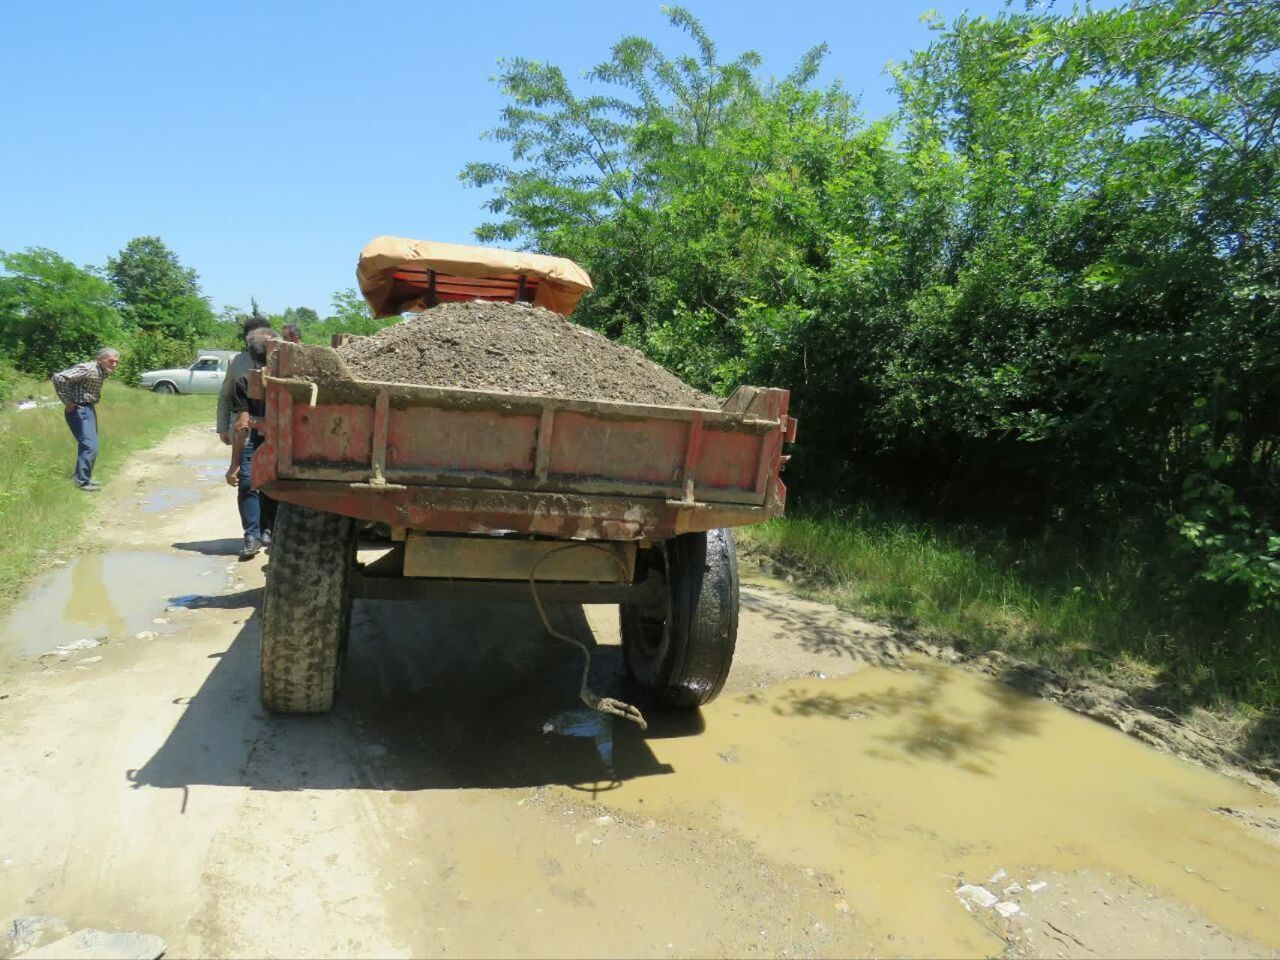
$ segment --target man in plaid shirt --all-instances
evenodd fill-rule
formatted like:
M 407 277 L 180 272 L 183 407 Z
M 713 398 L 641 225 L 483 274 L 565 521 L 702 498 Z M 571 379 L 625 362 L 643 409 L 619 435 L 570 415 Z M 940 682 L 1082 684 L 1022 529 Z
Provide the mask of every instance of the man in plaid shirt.
M 104 348 L 99 351 L 95 360 L 82 363 L 54 374 L 51 379 L 58 397 L 64 402 L 66 421 L 78 445 L 75 479 L 76 484 L 82 491 L 97 491 L 102 488 L 91 479 L 98 451 L 98 426 L 96 408 L 101 396 L 102 384 L 119 365 L 119 352 L 111 348 Z

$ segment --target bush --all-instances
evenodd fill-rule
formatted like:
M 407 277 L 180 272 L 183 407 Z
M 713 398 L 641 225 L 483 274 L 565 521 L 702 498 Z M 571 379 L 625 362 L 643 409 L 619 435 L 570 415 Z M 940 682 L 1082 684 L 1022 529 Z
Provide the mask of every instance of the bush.
M 18 374 L 16 370 L 7 358 L 0 356 L 0 403 L 8 401 L 14 394 L 16 387 Z
M 117 375 L 121 381 L 135 387 L 144 371 L 174 367 L 186 367 L 192 362 L 197 349 L 194 344 L 170 338 L 159 333 L 138 331 L 122 351 L 121 363 Z

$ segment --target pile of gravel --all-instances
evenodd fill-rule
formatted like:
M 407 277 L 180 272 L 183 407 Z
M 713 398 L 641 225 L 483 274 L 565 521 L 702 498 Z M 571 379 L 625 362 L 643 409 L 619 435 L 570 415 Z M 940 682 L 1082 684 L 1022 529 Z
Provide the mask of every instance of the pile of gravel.
M 545 309 L 521 304 L 470 301 L 441 305 L 390 326 L 370 337 L 354 339 L 337 349 L 348 369 L 357 379 L 541 395 L 567 399 L 601 400 L 718 410 L 719 400 L 692 388 L 638 352 Z

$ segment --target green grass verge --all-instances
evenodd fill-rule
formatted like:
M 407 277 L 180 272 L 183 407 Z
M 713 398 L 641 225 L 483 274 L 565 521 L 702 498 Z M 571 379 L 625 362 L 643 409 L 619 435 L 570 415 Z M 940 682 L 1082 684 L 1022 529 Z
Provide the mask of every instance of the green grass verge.
M 1228 615 L 1210 601 L 1175 611 L 1166 601 L 1159 552 L 1118 544 L 1087 557 L 1077 546 L 1048 540 L 1017 541 L 966 528 L 944 529 L 861 506 L 799 513 L 739 532 L 743 553 L 769 556 L 808 575 L 800 591 L 866 617 L 898 623 L 944 637 L 969 651 L 995 649 L 1066 672 L 1096 672 L 1147 700 L 1181 712 L 1199 706 L 1218 711 L 1238 709 L 1280 717 L 1280 618 L 1265 613 Z
M 55 551 L 77 536 L 97 497 L 75 489 L 70 478 L 74 468 L 75 442 L 65 422 L 61 404 L 20 411 L 14 405 L 19 398 L 33 397 L 39 401 L 57 401 L 51 385 L 46 382 L 18 380 L 10 400 L 0 409 L 0 518 L 0 609 L 9 608 L 45 555 Z M 209 396 L 159 396 L 108 381 L 99 409 L 100 451 L 94 478 L 106 484 L 131 455 L 158 442 L 176 427 L 202 422 L 213 423 L 216 398 Z

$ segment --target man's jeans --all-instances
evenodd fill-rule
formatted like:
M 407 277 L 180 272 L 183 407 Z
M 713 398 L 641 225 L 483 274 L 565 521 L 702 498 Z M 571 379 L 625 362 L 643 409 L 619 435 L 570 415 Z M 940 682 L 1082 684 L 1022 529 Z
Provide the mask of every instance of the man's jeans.
M 98 427 L 95 407 L 91 405 L 78 405 L 71 411 L 65 412 L 65 419 L 78 444 L 75 477 L 77 485 L 84 486 L 92 481 L 92 473 L 98 452 Z
M 241 457 L 237 494 L 238 504 L 244 536 L 248 538 L 261 539 L 264 530 L 270 531 L 274 525 L 277 502 L 251 486 L 252 456 L 257 447 L 257 439 L 251 434 L 244 447 Z

